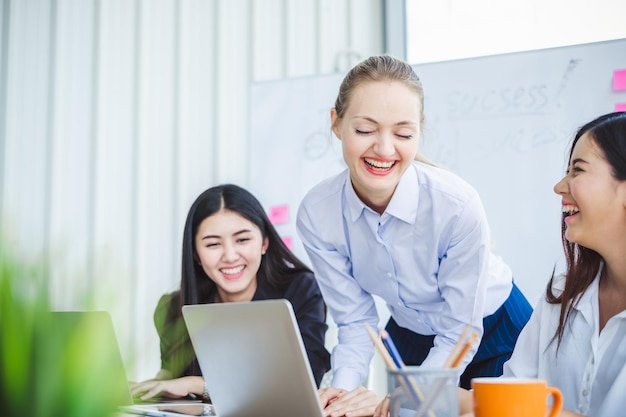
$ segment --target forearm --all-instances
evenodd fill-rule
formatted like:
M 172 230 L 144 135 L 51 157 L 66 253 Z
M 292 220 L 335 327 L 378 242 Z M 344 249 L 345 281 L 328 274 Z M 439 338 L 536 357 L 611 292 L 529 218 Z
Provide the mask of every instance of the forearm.
M 204 379 L 199 376 L 188 376 L 180 378 L 162 380 L 156 379 L 149 380 L 138 383 L 131 384 L 131 393 L 134 397 L 138 397 L 144 400 L 161 396 L 169 398 L 181 398 L 192 394 L 198 397 L 204 397 Z
M 204 381 L 203 377 L 199 376 L 188 376 L 180 378 L 183 380 L 186 386 L 189 393 L 198 396 L 202 396 L 204 392 Z
M 161 370 L 165 372 L 160 371 L 156 379 L 172 384 L 176 387 L 172 391 L 182 395 L 187 395 L 191 394 L 200 397 L 204 394 L 204 379 L 200 376 L 186 376 L 173 379 L 172 380 L 170 371 Z M 158 378 L 159 375 L 164 376 L 164 378 Z

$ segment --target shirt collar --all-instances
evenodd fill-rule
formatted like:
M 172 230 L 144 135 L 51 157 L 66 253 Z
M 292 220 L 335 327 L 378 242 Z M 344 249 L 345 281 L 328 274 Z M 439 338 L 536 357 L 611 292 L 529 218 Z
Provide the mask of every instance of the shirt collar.
M 587 289 L 583 293 L 574 307 L 574 309 L 579 311 L 583 316 L 587 322 L 593 326 L 597 320 L 595 318 L 598 308 L 598 296 L 600 275 L 603 268 L 603 264 L 601 262 L 597 275 Z
M 392 197 L 392 198 L 383 215 L 389 215 L 411 224 L 415 222 L 418 205 L 418 191 L 419 183 L 416 169 L 410 165 L 401 178 Z M 372 210 L 364 204 L 357 195 L 352 185 L 349 174 L 348 174 L 344 185 L 346 204 L 351 221 L 355 223 L 362 214 L 364 210 Z
M 582 311 L 586 308 L 583 306 L 588 306 L 592 305 L 594 301 L 598 300 L 599 282 L 599 276 L 601 272 L 602 268 L 600 270 L 592 282 L 589 286 L 584 292 L 581 296 L 577 306 L 575 308 Z

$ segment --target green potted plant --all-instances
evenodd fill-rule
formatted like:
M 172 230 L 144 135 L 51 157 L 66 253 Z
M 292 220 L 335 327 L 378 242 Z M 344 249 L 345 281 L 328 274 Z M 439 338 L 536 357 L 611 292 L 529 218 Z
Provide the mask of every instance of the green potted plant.
M 115 414 L 124 393 L 108 384 L 111 379 L 109 363 L 111 356 L 120 352 L 98 351 L 98 346 L 106 346 L 111 344 L 102 343 L 101 336 L 89 326 L 79 324 L 68 333 L 65 329 L 56 328 L 50 320 L 50 306 L 47 294 L 47 284 L 40 268 L 27 265 L 6 253 L 0 253 L 0 403 L 3 407 L 2 415 L 9 417 L 59 417 L 109 417 Z M 87 353 L 97 351 L 98 355 Z

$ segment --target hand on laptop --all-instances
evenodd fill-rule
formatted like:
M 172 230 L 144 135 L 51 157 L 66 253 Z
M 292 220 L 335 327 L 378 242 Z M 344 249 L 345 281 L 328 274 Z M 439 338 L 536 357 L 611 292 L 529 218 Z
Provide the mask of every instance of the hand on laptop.
M 381 398 L 373 392 L 363 387 L 359 387 L 352 391 L 348 392 L 346 390 L 330 387 L 319 390 L 320 399 L 326 416 L 339 417 L 348 415 L 351 417 L 370 416 L 374 415 L 376 408 L 381 402 Z
M 166 380 L 160 380 L 154 379 L 136 383 L 131 383 L 131 392 L 134 398 L 139 398 L 142 400 L 147 400 L 156 397 L 179 398 L 187 397 L 190 394 L 201 395 L 204 388 L 204 382 L 202 377 L 194 376 L 188 376 L 179 378 Z

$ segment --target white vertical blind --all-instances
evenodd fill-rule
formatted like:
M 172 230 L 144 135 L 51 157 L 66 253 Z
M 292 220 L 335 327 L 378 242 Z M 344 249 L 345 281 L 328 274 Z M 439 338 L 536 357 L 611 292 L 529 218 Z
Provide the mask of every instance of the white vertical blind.
M 46 206 L 48 211 L 46 221 L 49 225 L 51 245 L 48 250 L 51 298 L 59 308 L 70 308 L 80 300 L 82 294 L 90 290 L 93 235 L 93 200 L 94 126 L 94 70 L 96 63 L 93 58 L 94 45 L 95 2 L 91 0 L 57 0 L 56 7 L 51 10 L 51 21 L 53 25 L 51 48 L 52 54 L 49 67 L 51 74 L 49 87 L 48 130 L 50 151 L 47 156 L 50 169 L 48 188 L 50 199 Z
M 8 10 L 8 16 L 2 22 L 9 25 L 1 31 L 7 35 L 5 73 L 1 75 L 7 80 L 3 111 L 5 124 L 3 133 L 4 151 L 2 164 L 3 204 L 1 215 L 2 235 L 7 245 L 24 254 L 29 254 L 33 258 L 43 258 L 48 245 L 50 225 L 49 218 L 50 140 L 50 127 L 49 100 L 51 87 L 50 52 L 51 11 L 49 3 L 39 5 L 32 2 L 15 2 L 3 10 Z
M 248 115 L 247 104 L 248 86 L 253 72 L 251 48 L 254 43 L 252 35 L 252 9 L 248 0 L 219 1 L 217 9 L 217 25 L 219 34 L 216 45 L 216 64 L 218 84 L 216 90 L 216 95 L 219 105 L 215 110 L 215 128 L 216 146 L 213 160 L 217 167 L 219 182 L 229 182 L 244 184 L 247 178 L 247 123 Z M 276 28 L 280 26 L 273 22 Z
M 286 63 L 285 48 L 287 37 L 285 31 L 285 23 L 286 2 L 283 0 L 266 0 L 262 2 L 253 2 L 252 7 L 252 13 L 251 38 L 252 46 L 251 51 L 254 64 L 252 78 L 255 79 L 269 79 L 280 78 L 285 72 L 285 61 Z M 277 23 L 272 31 L 268 29 L 264 23 L 273 20 Z
M 320 71 L 320 67 L 318 58 L 320 41 L 319 36 L 310 36 L 311 33 L 316 33 L 320 16 L 318 8 L 317 0 L 287 0 L 285 2 L 284 31 L 290 36 L 284 36 L 285 55 L 289 57 L 285 64 L 285 73 L 281 74 L 277 77 L 266 77 L 269 78 L 284 78 L 315 74 Z M 261 80 L 266 78 L 259 77 L 254 80 Z
M 247 187 L 249 158 L 271 158 L 271 148 L 266 155 L 248 155 L 249 82 L 346 70 L 355 58 L 383 52 L 382 0 L 0 0 L 0 219 L 1 243 L 27 260 L 43 263 L 53 305 L 59 309 L 103 309 L 111 312 L 131 380 L 153 377 L 160 367 L 158 338 L 151 318 L 159 296 L 179 286 L 182 231 L 187 210 L 200 191 L 219 183 L 230 181 Z M 289 135 L 299 132 L 276 132 Z
M 136 204 L 134 232 L 136 241 L 137 267 L 133 300 L 142 311 L 136 311 L 133 333 L 141 344 L 152 339 L 151 345 L 158 344 L 154 331 L 144 324 L 151 322 L 141 315 L 146 306 L 155 306 L 159 296 L 176 277 L 176 264 L 172 261 L 180 246 L 180 238 L 175 231 L 176 226 L 178 190 L 175 186 L 177 179 L 177 160 L 178 144 L 177 125 L 178 53 L 178 2 L 167 0 L 144 0 L 139 3 L 138 23 L 135 28 L 138 32 L 137 69 L 137 129 L 136 133 L 137 149 L 135 163 L 137 167 Z M 147 355 L 137 355 L 136 365 L 142 368 L 152 361 Z
M 138 129 L 138 41 L 139 4 L 135 1 L 119 0 L 105 0 L 97 3 L 95 20 L 98 26 L 94 48 L 94 60 L 98 63 L 94 75 L 94 144 L 93 177 L 91 181 L 93 188 L 93 268 L 91 272 L 93 294 L 97 296 L 96 307 L 110 311 L 113 315 L 119 341 L 128 364 L 135 364 L 136 355 L 133 350 L 140 337 L 135 334 L 145 332 L 146 326 L 141 322 L 148 318 L 145 311 L 146 306 L 137 302 L 135 296 L 138 291 L 146 291 L 138 286 L 138 239 L 136 226 L 138 197 L 137 133 Z M 146 347 L 155 341 L 151 337 L 146 343 Z

